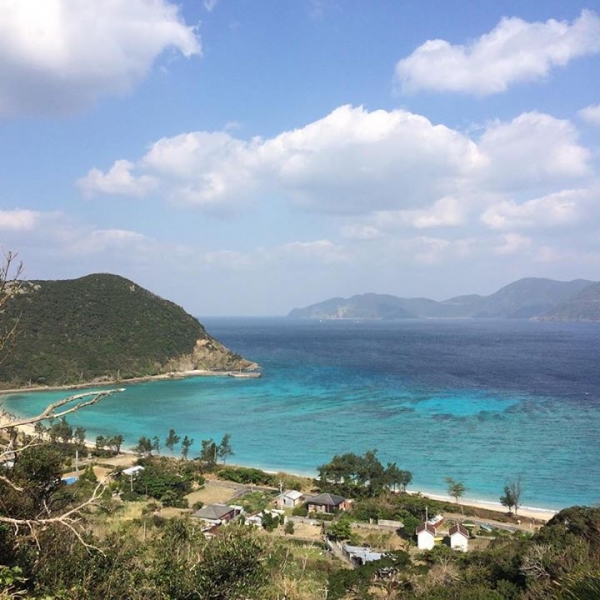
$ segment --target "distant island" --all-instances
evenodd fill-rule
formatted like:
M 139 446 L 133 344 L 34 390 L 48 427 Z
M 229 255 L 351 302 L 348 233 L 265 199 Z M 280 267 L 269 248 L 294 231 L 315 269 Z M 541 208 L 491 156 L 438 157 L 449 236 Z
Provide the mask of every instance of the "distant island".
M 170 374 L 187 374 L 199 371 L 241 371 L 256 368 L 255 364 L 232 352 L 208 334 L 200 322 L 177 305 L 159 297 L 129 280 L 112 274 L 94 274 L 72 280 L 42 281 L 24 281 L 3 309 L 2 324 L 7 332 L 16 324 L 16 334 L 11 341 L 11 349 L 0 363 L 0 385 L 3 389 L 30 386 L 54 386 L 93 382 L 108 382 Z
M 391 295 L 368 293 L 346 298 L 334 298 L 303 308 L 296 308 L 289 313 L 289 318 L 320 319 L 324 320 L 343 319 L 388 320 L 428 318 L 471 318 L 532 319 L 548 321 L 600 321 L 600 283 L 582 279 L 565 282 L 541 278 L 525 278 L 507 285 L 489 296 L 471 295 L 459 296 L 440 302 L 425 298 L 403 298 Z

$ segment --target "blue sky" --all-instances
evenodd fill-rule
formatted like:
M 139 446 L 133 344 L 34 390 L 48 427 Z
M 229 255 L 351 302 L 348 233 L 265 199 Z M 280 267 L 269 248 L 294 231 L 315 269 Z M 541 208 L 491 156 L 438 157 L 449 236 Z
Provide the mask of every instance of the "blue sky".
M 64 279 L 96 272 L 119 273 L 197 315 L 275 315 L 331 297 L 373 292 L 441 299 L 465 293 L 488 294 L 523 276 L 600 280 L 600 1 L 557 1 L 325 0 L 187 0 L 176 4 L 167 0 L 5 0 L 0 7 L 0 246 L 20 255 L 28 279 Z

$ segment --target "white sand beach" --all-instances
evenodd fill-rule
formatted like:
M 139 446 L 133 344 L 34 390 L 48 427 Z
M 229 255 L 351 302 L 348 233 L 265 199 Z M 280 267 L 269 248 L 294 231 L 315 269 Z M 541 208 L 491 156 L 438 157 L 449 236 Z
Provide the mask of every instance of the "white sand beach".
M 460 503 L 457 507 L 457 513 L 460 505 L 483 509 L 496 512 L 503 516 L 507 513 L 506 508 L 499 503 L 483 500 L 471 499 L 467 498 L 462 498 Z M 552 510 L 532 507 L 523 506 L 519 508 L 519 517 L 545 522 L 549 521 L 557 512 Z M 0 409 L 0 430 L 12 426 L 13 423 L 18 421 L 18 418 L 4 410 Z M 417 490 L 410 490 L 410 493 L 419 493 L 424 496 L 434 499 L 452 503 L 453 499 L 448 496 L 440 495 L 427 492 L 421 492 Z M 22 432 L 28 435 L 35 435 L 34 425 L 22 425 L 18 427 Z M 94 441 L 86 440 L 86 447 L 95 447 Z M 135 455 L 128 453 L 128 464 L 134 460 Z

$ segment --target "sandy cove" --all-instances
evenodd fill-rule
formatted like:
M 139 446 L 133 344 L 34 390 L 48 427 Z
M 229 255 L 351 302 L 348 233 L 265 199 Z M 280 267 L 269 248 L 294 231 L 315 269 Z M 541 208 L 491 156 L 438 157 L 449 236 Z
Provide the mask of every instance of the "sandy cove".
M 519 510 L 519 517 L 545 522 L 549 521 L 558 512 L 553 510 L 521 506 Z M 488 501 L 464 498 L 460 504 L 471 507 L 483 509 L 495 512 L 500 516 L 505 516 L 506 512 L 499 503 Z M 1 395 L 0 397 L 0 430 L 11 427 L 13 422 L 17 420 L 15 416 L 1 409 Z M 129 466 L 135 463 L 138 458 L 135 454 L 126 452 L 119 456 L 119 466 Z M 13 392 L 47 391 L 53 389 L 61 390 L 78 389 L 91 386 L 89 385 L 48 388 L 20 389 Z M 452 497 L 411 490 L 413 494 L 419 493 L 424 496 L 432 499 L 453 503 Z M 28 435 L 35 435 L 34 425 L 21 425 L 18 429 Z M 214 375 L 215 372 L 190 372 L 190 376 Z M 85 445 L 89 448 L 94 448 L 96 444 L 88 439 Z M 162 379 L 168 379 L 168 376 L 157 376 Z M 139 381 L 149 380 L 149 378 L 140 378 Z M 1 394 L 11 393 L 11 391 L 2 391 Z M 228 371 L 218 374 L 227 375 Z
M 181 379 L 196 377 L 211 377 L 209 376 L 223 377 L 236 375 L 238 371 L 187 370 L 189 371 L 172 372 L 156 375 L 142 376 L 133 378 L 114 380 L 106 379 L 74 384 L 70 384 L 55 386 L 44 386 L 43 385 L 4 389 L 0 389 L 0 408 L 3 395 L 22 393 L 77 390 L 99 386 L 105 387 L 114 386 L 119 386 L 154 381 Z

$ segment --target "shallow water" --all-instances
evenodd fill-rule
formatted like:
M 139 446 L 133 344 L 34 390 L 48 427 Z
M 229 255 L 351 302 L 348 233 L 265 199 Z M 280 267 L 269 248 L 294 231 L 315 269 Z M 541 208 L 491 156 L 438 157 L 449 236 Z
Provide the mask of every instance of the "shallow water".
M 129 385 L 126 391 L 72 416 L 70 422 L 87 427 L 88 437 L 121 433 L 132 447 L 140 435 L 165 437 L 170 427 L 195 439 L 191 456 L 205 438 L 219 439 L 230 432 L 236 463 L 309 474 L 335 454 L 377 448 L 380 459 L 413 471 L 413 488 L 444 494 L 447 475 L 466 483 L 468 497 L 497 501 L 505 482 L 522 474 L 524 505 L 548 508 L 600 503 L 600 343 L 600 325 L 494 321 L 313 322 L 284 319 L 209 319 L 201 319 L 210 333 L 241 354 L 262 364 L 263 378 L 254 380 L 212 377 Z M 65 396 L 64 391 L 10 396 L 4 407 L 17 413 L 32 414 L 51 401 Z

